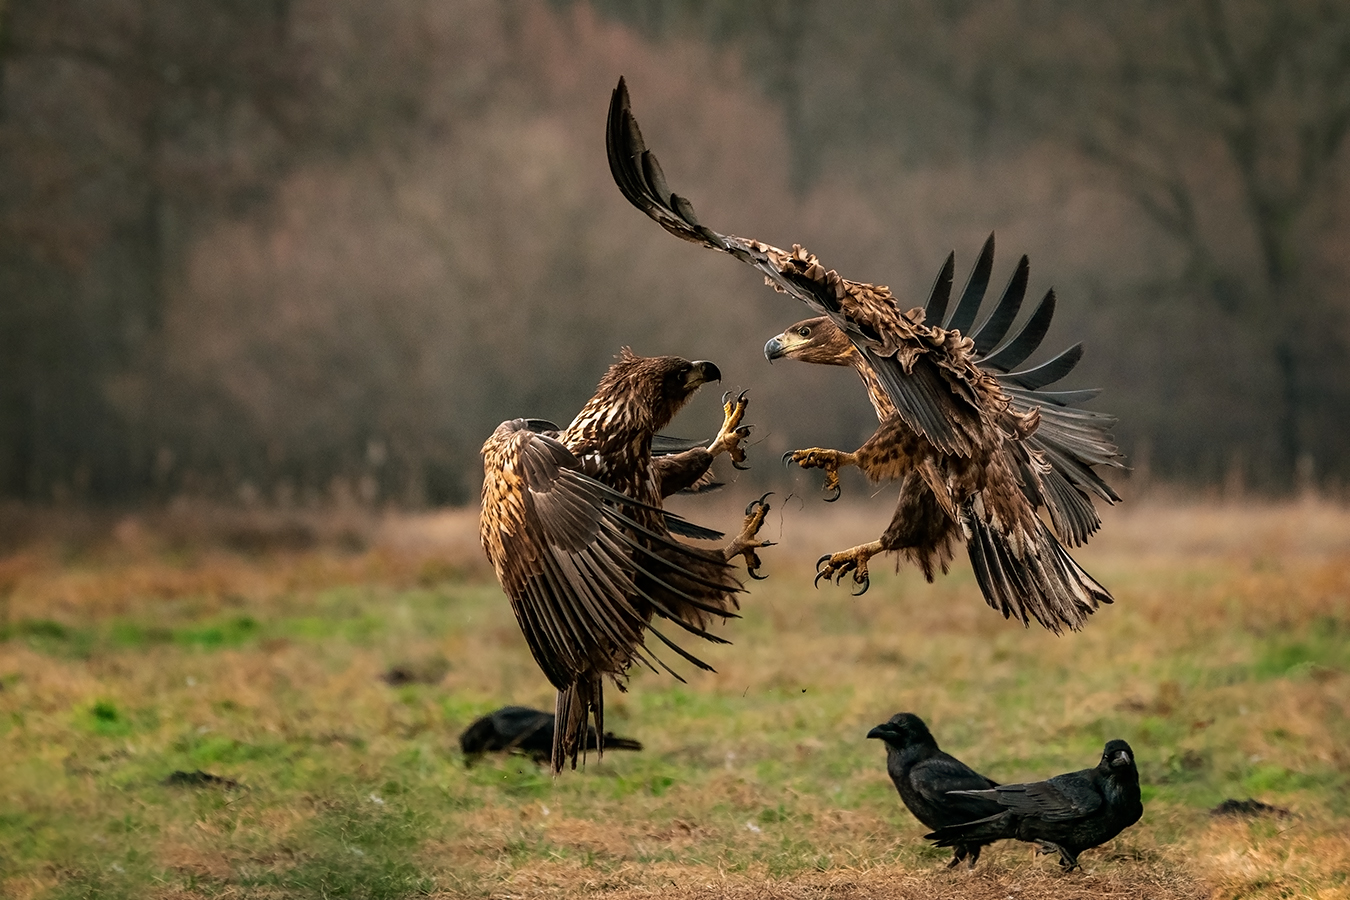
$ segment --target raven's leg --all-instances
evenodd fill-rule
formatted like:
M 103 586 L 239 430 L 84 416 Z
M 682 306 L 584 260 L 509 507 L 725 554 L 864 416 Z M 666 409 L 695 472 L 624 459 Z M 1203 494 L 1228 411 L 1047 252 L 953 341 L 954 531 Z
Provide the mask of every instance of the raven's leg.
M 723 551 L 724 558 L 729 561 L 738 556 L 744 556 L 748 575 L 757 580 L 767 577 L 758 574 L 758 570 L 762 564 L 757 554 L 756 549 L 775 545 L 773 541 L 760 541 L 757 536 L 771 507 L 766 501 L 770 494 L 766 494 L 746 507 L 743 530 Z
M 947 868 L 955 868 L 962 862 L 966 855 L 967 851 L 967 845 L 961 844 L 954 845 L 954 854 L 952 860 L 947 864 Z
M 823 555 L 817 562 L 816 584 L 822 579 L 833 579 L 838 583 L 847 572 L 853 572 L 853 583 L 860 588 L 853 592 L 855 597 L 864 594 L 870 585 L 868 570 L 868 562 L 871 557 L 883 551 L 881 540 L 869 543 L 836 553 Z
M 838 471 L 842 466 L 859 465 L 858 454 L 820 448 L 812 448 L 803 450 L 791 451 L 784 456 L 784 463 L 794 462 L 803 468 L 822 468 L 825 472 L 824 489 L 834 495 L 826 498 L 828 503 L 838 499 L 841 493 Z
M 740 441 L 748 437 L 752 426 L 740 424 L 749 401 L 744 391 L 732 402 L 730 392 L 723 395 L 724 421 L 719 432 L 707 449 L 710 454 L 714 457 L 723 452 L 729 453 L 734 468 L 745 469 L 749 467 L 741 465 L 746 459 L 745 452 L 740 445 Z
M 1067 872 L 1079 866 L 1076 854 L 1072 853 L 1064 847 L 1049 841 L 1041 840 L 1036 851 L 1036 855 L 1057 853 L 1059 857 L 1059 865 Z

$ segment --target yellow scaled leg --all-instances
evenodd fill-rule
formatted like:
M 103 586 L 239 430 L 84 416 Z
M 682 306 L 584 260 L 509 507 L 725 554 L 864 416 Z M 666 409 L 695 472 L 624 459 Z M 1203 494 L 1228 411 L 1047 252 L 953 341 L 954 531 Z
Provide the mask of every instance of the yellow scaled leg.
M 833 579 L 837 584 L 847 572 L 853 572 L 853 583 L 861 589 L 853 591 L 853 596 L 860 596 L 866 592 L 870 586 L 870 579 L 868 573 L 868 562 L 872 556 L 882 552 L 881 541 L 876 541 L 833 554 L 826 554 L 817 561 L 816 586 L 821 579 Z
M 757 536 L 771 507 L 766 501 L 771 492 L 748 504 L 745 511 L 746 516 L 741 533 L 723 550 L 724 558 L 729 561 L 738 556 L 744 556 L 748 573 L 752 579 L 761 580 L 766 577 L 757 573 L 762 564 L 756 552 L 758 548 L 774 546 L 774 541 L 760 541 Z
M 833 502 L 840 498 L 841 492 L 838 471 L 840 467 L 857 464 L 856 454 L 841 451 L 819 448 L 813 448 L 804 450 L 790 451 L 783 456 L 784 464 L 795 463 L 805 469 L 818 468 L 825 470 L 824 489 L 834 495 L 827 498 L 825 502 Z
M 734 468 L 744 470 L 750 467 L 742 465 L 746 458 L 745 452 L 739 442 L 749 436 L 752 426 L 741 424 L 748 402 L 746 391 L 742 392 L 733 402 L 729 391 L 722 396 L 724 415 L 724 421 L 718 434 L 707 449 L 715 457 L 723 452 L 729 453 Z

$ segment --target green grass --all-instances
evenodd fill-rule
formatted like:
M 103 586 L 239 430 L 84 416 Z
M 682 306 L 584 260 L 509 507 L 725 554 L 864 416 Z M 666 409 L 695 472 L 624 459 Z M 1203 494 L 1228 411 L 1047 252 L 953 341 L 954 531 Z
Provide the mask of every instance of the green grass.
M 510 701 L 549 708 L 553 694 L 529 658 L 504 599 L 477 565 L 376 562 L 337 578 L 322 554 L 267 563 L 243 556 L 216 561 L 206 587 L 146 591 L 121 560 L 64 559 L 18 587 L 0 654 L 0 897 L 361 897 L 537 895 L 683 889 L 724 878 L 729 892 L 754 884 L 877 884 L 875 896 L 911 896 L 884 879 L 920 878 L 929 896 L 1033 884 L 1030 896 L 1071 895 L 1093 877 L 1146 897 L 1207 890 L 1218 896 L 1346 896 L 1350 858 L 1350 560 L 1245 555 L 1244 545 L 1196 553 L 1112 549 L 1109 529 L 1082 558 L 1119 598 L 1080 634 L 1058 637 L 1005 622 L 982 604 L 964 568 L 935 585 L 880 570 L 864 598 L 812 587 L 790 555 L 745 599 L 744 618 L 725 627 L 735 646 L 703 649 L 717 674 L 685 673 L 689 683 L 635 671 L 627 693 L 607 692 L 608 727 L 646 742 L 644 753 L 612 753 L 556 780 L 521 758 L 491 759 L 465 769 L 455 737 L 473 718 Z M 1141 763 L 1146 819 L 1104 848 L 1083 856 L 1090 875 L 1065 878 L 1013 845 L 989 850 L 974 882 L 954 882 L 885 777 L 883 748 L 863 737 L 870 727 L 902 709 L 923 714 L 945 747 L 1001 781 L 1032 779 L 1093 764 L 1109 737 L 1131 740 Z M 1251 796 L 1295 811 L 1294 817 L 1233 823 L 1211 821 L 1206 811 L 1224 799 Z M 391 687 L 378 677 L 390 666 L 424 664 L 440 681 Z M 168 786 L 170 772 L 203 769 L 238 786 Z M 93 576 L 102 586 L 76 615 L 62 597 Z M 138 578 L 161 564 L 183 577 L 182 562 L 138 559 Z

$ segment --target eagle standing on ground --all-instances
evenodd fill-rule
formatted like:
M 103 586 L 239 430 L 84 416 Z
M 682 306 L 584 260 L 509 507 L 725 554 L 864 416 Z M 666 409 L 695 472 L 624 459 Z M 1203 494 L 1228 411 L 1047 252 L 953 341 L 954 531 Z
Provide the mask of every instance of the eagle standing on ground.
M 603 679 L 608 676 L 623 690 L 625 673 L 635 661 L 673 673 L 645 644 L 647 632 L 698 668 L 711 669 L 652 625 L 655 616 L 714 643 L 727 643 L 706 630 L 712 619 L 734 617 L 740 585 L 729 561 L 742 554 L 753 577 L 759 564 L 755 549 L 770 545 L 755 538 L 769 508 L 762 498 L 749 506 L 743 532 L 723 550 L 707 550 L 676 541 L 671 533 L 712 540 L 723 536 L 661 510 L 662 499 L 699 481 L 719 453 L 743 460 L 739 445 L 749 429 L 739 425 L 746 406 L 745 396 L 724 404 L 725 422 L 711 445 L 653 459 L 652 442 L 702 384 L 722 377 L 715 364 L 669 356 L 644 358 L 625 348 L 573 422 L 560 432 L 540 420 L 514 419 L 501 424 L 485 444 L 480 538 L 536 661 L 558 692 L 551 763 L 555 774 L 586 749 L 589 722 L 603 736 Z
M 1068 373 L 1082 353 L 1079 346 L 1034 369 L 1011 373 L 1039 344 L 1055 308 L 1052 292 L 1015 337 L 999 346 L 1017 313 L 1026 280 L 1025 260 L 994 313 L 970 338 L 961 333 L 972 326 L 988 281 L 994 247 L 990 240 L 955 311 L 940 325 L 950 293 L 953 259 L 946 264 L 926 307 L 902 311 L 888 287 L 846 280 L 798 244 L 789 252 L 754 240 L 721 234 L 700 224 L 688 200 L 671 192 L 631 113 L 626 85 L 621 78 L 611 100 L 606 137 L 611 172 L 624 197 L 673 235 L 735 256 L 763 273 L 769 286 L 803 301 L 823 317 L 797 326 L 800 343 L 785 332 L 780 339 L 806 361 L 853 366 L 863 378 L 882 425 L 854 454 L 818 448 L 792 452 L 785 457 L 805 467 L 825 468 L 827 488 L 838 494 L 838 467 L 856 464 L 874 481 L 901 481 L 901 499 L 891 523 L 879 540 L 820 558 L 817 581 L 850 573 L 861 594 L 869 586 L 868 561 L 876 554 L 893 550 L 918 565 L 929 580 L 949 567 L 953 543 L 963 539 L 988 605 L 1029 625 L 1031 617 L 1053 631 L 1078 630 L 1100 603 L 1112 603 L 1111 595 L 1073 560 L 1036 512 L 1043 505 L 1060 535 L 1077 546 L 1099 527 L 1091 496 L 1114 502 L 1120 498 L 1091 470 L 1094 464 L 1120 465 L 1107 416 L 1071 408 L 1094 393 L 1038 391 Z M 806 347 L 816 326 L 820 326 L 821 343 Z

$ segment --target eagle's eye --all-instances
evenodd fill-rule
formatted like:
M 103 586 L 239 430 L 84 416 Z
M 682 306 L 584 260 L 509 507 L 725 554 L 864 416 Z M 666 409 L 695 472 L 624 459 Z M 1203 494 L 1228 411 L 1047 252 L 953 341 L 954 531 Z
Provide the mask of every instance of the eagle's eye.
M 801 337 L 806 338 L 810 336 L 811 331 L 809 326 L 802 326 L 796 331 Z

